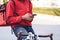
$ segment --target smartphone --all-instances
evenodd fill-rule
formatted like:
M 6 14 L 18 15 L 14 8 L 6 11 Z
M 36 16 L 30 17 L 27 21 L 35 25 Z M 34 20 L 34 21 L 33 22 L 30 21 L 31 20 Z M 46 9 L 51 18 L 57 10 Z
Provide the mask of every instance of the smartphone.
M 32 16 L 36 16 L 38 14 L 32 14 Z

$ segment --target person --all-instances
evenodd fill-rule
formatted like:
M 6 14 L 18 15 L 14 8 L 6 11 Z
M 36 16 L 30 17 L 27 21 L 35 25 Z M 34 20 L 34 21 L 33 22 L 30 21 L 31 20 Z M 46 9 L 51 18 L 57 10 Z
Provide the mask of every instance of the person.
M 14 4 L 11 0 L 9 0 L 9 2 L 6 6 L 6 11 L 7 23 L 10 24 L 16 37 L 18 37 L 18 32 L 22 31 L 22 34 L 26 34 L 30 32 L 33 32 L 31 33 L 35 34 L 33 28 L 32 27 L 32 23 L 31 23 L 33 20 L 34 16 L 32 14 L 32 4 L 30 0 L 14 0 L 15 4 L 15 7 Z M 20 40 L 25 39 L 26 39 L 26 36 L 22 36 L 21 35 Z M 16 10 L 14 10 L 15 8 Z M 13 12 L 15 11 L 15 13 Z

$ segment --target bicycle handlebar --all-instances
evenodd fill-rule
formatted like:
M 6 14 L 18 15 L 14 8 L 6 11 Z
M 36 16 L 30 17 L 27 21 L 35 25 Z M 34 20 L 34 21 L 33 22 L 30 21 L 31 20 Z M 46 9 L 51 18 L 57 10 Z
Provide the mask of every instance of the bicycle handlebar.
M 48 35 L 34 35 L 34 37 L 38 37 L 36 36 L 41 37 L 49 37 L 51 39 L 49 40 L 53 40 L 53 36 L 52 38 L 53 34 L 52 33 Z M 28 36 L 30 34 L 22 34 L 22 32 L 19 32 L 18 35 L 18 39 L 17 40 L 19 40 L 20 37 L 23 36 Z

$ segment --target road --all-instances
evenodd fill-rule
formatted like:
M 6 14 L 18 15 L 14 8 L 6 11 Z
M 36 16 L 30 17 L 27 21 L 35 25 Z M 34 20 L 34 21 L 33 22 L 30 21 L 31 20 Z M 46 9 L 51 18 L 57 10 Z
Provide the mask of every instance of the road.
M 37 14 L 37 17 L 36 15 L 33 21 L 33 24 L 39 24 L 50 25 L 60 25 L 60 16 L 56 16 L 43 14 Z

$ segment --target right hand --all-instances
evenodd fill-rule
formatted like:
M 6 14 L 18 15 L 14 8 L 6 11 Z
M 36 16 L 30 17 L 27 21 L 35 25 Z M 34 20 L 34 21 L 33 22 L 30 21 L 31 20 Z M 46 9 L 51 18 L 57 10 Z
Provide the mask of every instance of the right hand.
M 31 16 L 33 15 L 28 13 L 22 16 L 22 19 L 27 20 L 31 20 L 35 17 Z

